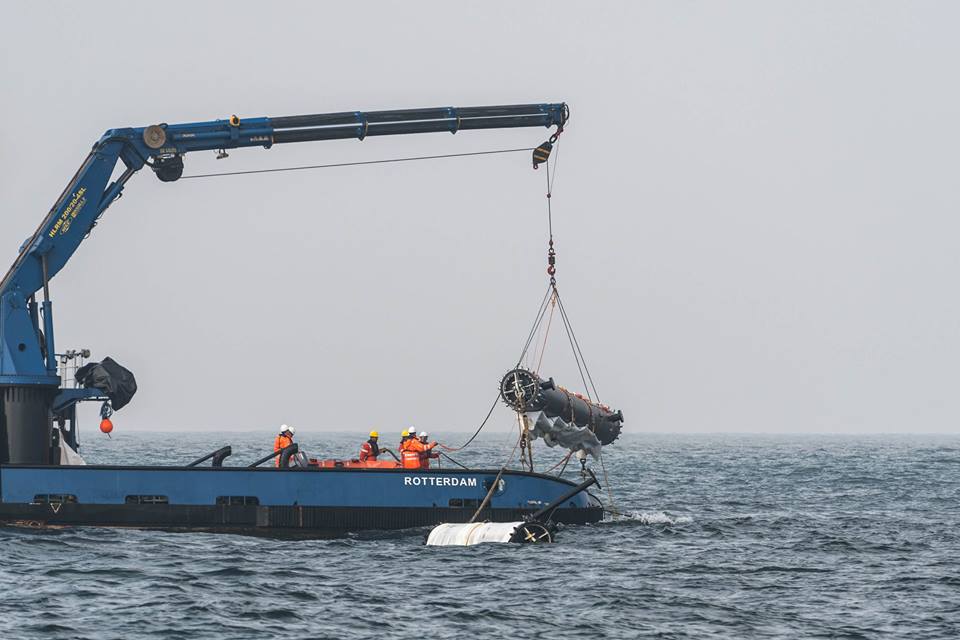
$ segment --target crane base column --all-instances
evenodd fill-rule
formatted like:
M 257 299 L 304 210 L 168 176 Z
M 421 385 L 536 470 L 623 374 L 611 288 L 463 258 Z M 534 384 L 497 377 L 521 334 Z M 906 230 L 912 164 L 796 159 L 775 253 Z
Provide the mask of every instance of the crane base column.
M 51 464 L 50 455 L 52 429 L 51 405 L 58 389 L 45 386 L 31 385 L 0 385 L 0 463 L 41 464 Z

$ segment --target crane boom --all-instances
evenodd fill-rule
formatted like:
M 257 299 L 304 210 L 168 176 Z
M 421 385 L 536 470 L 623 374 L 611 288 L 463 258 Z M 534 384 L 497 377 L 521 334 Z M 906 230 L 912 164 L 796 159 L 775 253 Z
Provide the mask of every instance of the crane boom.
M 63 268 L 107 208 L 121 195 L 128 180 L 146 164 L 162 182 L 173 182 L 182 176 L 184 155 L 193 151 L 218 150 L 299 142 L 355 138 L 361 140 L 369 136 L 526 127 L 563 127 L 569 112 L 564 103 L 454 108 L 450 107 L 364 112 L 348 112 L 278 117 L 238 118 L 181 124 L 159 124 L 144 127 L 109 129 L 98 141 L 32 236 L 23 243 L 17 258 L 0 283 L 0 389 L 26 385 L 59 386 L 53 338 L 52 304 L 49 298 L 49 281 Z M 36 293 L 43 289 L 43 301 L 37 302 Z M 121 161 L 124 169 L 113 178 Z

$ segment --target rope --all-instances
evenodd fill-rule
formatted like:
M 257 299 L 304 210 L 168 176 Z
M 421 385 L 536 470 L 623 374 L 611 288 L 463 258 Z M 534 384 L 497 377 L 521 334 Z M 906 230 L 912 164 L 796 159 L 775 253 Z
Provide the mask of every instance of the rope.
M 553 297 L 551 301 L 560 307 L 561 315 L 585 390 L 592 389 L 594 397 L 599 403 L 599 396 L 569 319 L 561 300 L 556 285 L 555 272 L 556 255 L 554 244 L 552 221 L 552 196 L 555 185 L 555 178 L 559 160 L 559 141 L 557 143 L 555 158 L 552 173 L 549 157 L 546 162 L 547 200 L 549 241 L 548 246 L 548 267 L 547 272 L 550 277 L 550 284 L 553 289 Z M 546 339 L 539 360 L 542 362 Z M 586 384 L 589 378 L 590 385 Z
M 563 322 L 565 329 L 575 360 L 584 388 L 589 397 L 589 387 L 584 373 L 584 369 L 581 365 L 582 356 L 578 354 L 578 350 L 576 346 L 573 337 L 572 327 L 570 325 L 557 291 L 556 296 L 561 313 L 561 318 Z M 599 398 L 596 399 L 599 403 Z M 555 292 L 556 288 L 554 284 Z
M 550 296 L 553 289 L 552 285 L 548 285 L 547 289 L 541 302 L 535 322 L 531 329 L 517 364 L 519 366 L 531 343 L 534 339 L 536 332 L 540 325 Z
M 546 166 L 548 227 L 549 238 L 548 247 L 548 267 L 547 272 L 550 277 L 550 286 L 552 290 L 551 305 L 551 312 L 540 353 L 539 360 L 535 371 L 539 371 L 545 352 L 547 339 L 553 315 L 554 307 L 559 307 L 561 319 L 563 323 L 585 391 L 589 394 L 591 389 L 595 401 L 600 403 L 600 398 L 568 315 L 560 297 L 556 282 L 556 254 L 553 234 L 552 215 L 552 197 L 555 186 L 556 173 L 559 161 L 559 142 L 557 144 L 552 171 L 548 157 Z M 609 501 L 611 506 L 615 510 L 612 493 L 602 452 L 599 457 L 602 468 Z M 546 472 L 550 472 L 562 463 L 563 467 L 558 475 L 562 475 L 565 470 L 573 452 L 572 452 Z
M 555 177 L 558 164 L 558 160 L 554 163 L 552 173 L 548 158 L 546 170 L 547 190 L 546 196 L 547 200 L 549 241 L 548 246 L 548 265 L 547 272 L 550 277 L 550 286 L 554 292 L 550 302 L 560 307 L 563 322 L 585 391 L 589 394 L 589 390 L 592 386 L 594 396 L 599 402 L 599 397 L 574 333 L 568 317 L 562 304 L 556 284 L 556 254 L 554 243 L 552 220 L 552 195 L 555 184 Z M 546 336 L 540 358 L 541 364 L 546 344 Z M 550 321 L 552 322 L 553 307 L 551 313 Z M 590 385 L 587 384 L 587 379 L 590 379 Z M 557 146 L 559 152 L 559 142 Z
M 538 310 L 537 317 L 531 329 L 526 342 L 518 359 L 517 366 L 519 366 L 528 350 L 542 319 L 551 289 L 552 288 L 548 287 L 543 299 Z M 458 447 L 451 447 L 441 444 L 440 447 L 447 451 L 459 451 L 464 449 L 475 440 L 490 418 L 499 401 L 499 391 L 481 424 L 470 438 L 462 445 Z
M 552 467 L 543 473 L 548 474 L 558 467 L 563 464 L 565 469 L 567 463 L 573 454 L 574 452 L 571 450 L 557 463 Z M 562 470 L 558 476 L 563 474 Z
M 538 346 L 540 342 L 540 338 L 542 326 L 542 321 L 541 317 L 545 309 L 544 301 L 549 299 L 551 293 L 549 287 L 544 296 L 538 309 L 537 319 L 532 327 L 535 334 L 532 340 L 528 339 L 528 343 L 525 347 L 524 353 L 527 359 L 526 368 L 533 370 L 532 362 L 537 358 Z M 533 344 L 534 348 L 532 354 L 529 350 L 529 344 Z M 522 354 L 521 360 L 525 357 Z
M 548 158 L 547 163 L 546 179 L 547 183 L 547 191 L 546 195 L 548 207 L 548 224 L 549 238 L 552 246 L 553 235 L 552 224 L 552 180 L 550 170 L 549 160 Z
M 610 507 L 616 512 L 616 508 L 613 499 L 612 493 L 604 460 L 602 450 L 599 457 L 604 477 L 604 481 L 607 491 L 608 495 L 608 499 L 610 503 Z M 614 519 L 617 517 L 614 515 Z
M 458 466 L 466 470 L 471 470 L 466 466 L 460 463 L 454 459 L 450 456 L 442 452 L 440 452 L 440 456 L 444 457 Z
M 559 164 L 559 160 L 560 144 L 558 140 L 553 153 L 554 161 L 554 166 L 552 174 L 550 178 L 550 184 L 555 185 L 557 168 Z M 552 186 L 547 189 L 552 194 L 553 190 Z
M 539 373 L 545 353 L 546 346 L 552 323 L 552 319 L 556 306 L 556 295 L 551 296 L 550 312 L 540 351 L 540 355 L 534 372 Z
M 590 385 L 593 390 L 594 396 L 597 402 L 600 402 L 600 398 L 587 365 L 578 341 L 567 314 L 564 305 L 557 294 L 557 300 L 561 313 L 573 342 L 580 359 L 583 363 L 583 367 L 590 382 Z
M 548 230 L 549 234 L 548 251 L 548 264 L 547 273 L 550 277 L 550 282 L 551 286 L 555 286 L 556 282 L 555 276 L 556 270 L 555 266 L 556 260 L 556 254 L 554 246 L 552 223 L 552 197 L 553 183 L 551 177 L 550 166 L 548 157 L 546 169 L 547 191 L 546 195 L 548 215 Z
M 529 465 L 529 471 L 534 472 L 532 453 L 532 442 L 529 436 L 529 426 L 528 421 L 520 411 L 516 412 L 520 434 L 520 445 L 521 449 L 520 456 L 521 463 L 525 466 Z M 527 459 L 524 461 L 524 453 L 526 453 Z
M 557 143 L 552 173 L 548 157 L 546 165 L 548 226 L 549 237 L 548 250 L 548 267 L 547 272 L 550 277 L 550 287 L 552 291 L 550 316 L 540 353 L 539 361 L 535 371 L 539 371 L 545 351 L 547 339 L 553 315 L 554 307 L 559 307 L 561 317 L 585 391 L 592 390 L 594 400 L 600 403 L 600 398 L 566 310 L 560 297 L 556 282 L 556 256 L 552 220 L 552 198 L 559 159 L 559 143 Z M 611 510 L 615 517 L 618 512 L 615 507 L 602 451 L 599 456 Z M 562 476 L 572 455 L 572 451 L 545 473 L 549 473 L 562 463 L 563 467 L 557 476 Z
M 499 485 L 499 482 L 506 467 L 512 459 L 516 451 L 517 447 L 520 443 L 519 437 L 516 444 L 515 444 L 513 449 L 501 466 L 499 471 L 484 499 L 481 503 L 477 510 L 468 522 L 468 523 L 473 523 L 489 502 L 492 495 Z
M 525 148 L 505 149 L 463 153 L 384 159 L 378 160 L 350 162 L 265 169 L 189 175 L 180 178 L 187 179 L 217 177 L 304 170 L 380 164 L 463 157 L 524 152 L 532 151 L 533 147 Z
M 531 344 L 536 338 L 548 305 L 550 303 L 551 311 L 544 341 L 545 346 L 554 310 L 554 299 L 559 300 L 552 272 L 551 280 L 538 308 L 535 320 L 529 332 L 516 365 L 518 367 L 522 364 Z M 467 442 L 459 447 L 448 447 L 444 445 L 439 446 L 448 451 L 459 451 L 465 448 L 474 441 L 488 421 L 499 400 L 499 391 L 489 411 L 481 424 Z M 552 210 L 550 206 L 550 196 L 553 186 L 553 180 L 548 159 L 545 173 L 547 177 L 548 223 L 550 228 L 551 246 L 552 253 Z M 477 155 L 495 153 L 510 153 L 518 151 L 528 151 L 532 149 L 512 149 L 508 150 L 482 152 L 475 154 L 454 154 L 434 157 L 458 157 L 462 155 Z M 348 163 L 351 164 L 369 164 L 388 161 L 372 161 L 365 163 Z M 555 176 L 557 166 L 555 162 L 553 174 Z M 541 349 L 540 363 L 542 363 L 543 353 Z M 425 159 L 423 158 L 409 158 L 413 159 Z
M 473 435 L 468 440 L 468 441 L 459 447 L 451 447 L 441 444 L 438 446 L 447 451 L 459 451 L 465 448 L 477 437 L 488 421 L 497 405 L 499 398 L 499 393 L 490 408 L 484 419 Z
M 542 327 L 542 323 L 537 332 L 537 335 L 534 342 L 534 347 L 532 351 L 528 351 L 526 356 L 525 365 L 524 365 L 528 370 L 535 371 L 534 365 L 533 363 L 537 361 L 541 342 L 543 325 Z
M 573 453 L 573 451 L 571 451 L 567 456 L 565 461 L 564 462 L 563 466 L 560 471 L 557 475 L 557 477 L 562 477 L 564 472 L 567 467 Z

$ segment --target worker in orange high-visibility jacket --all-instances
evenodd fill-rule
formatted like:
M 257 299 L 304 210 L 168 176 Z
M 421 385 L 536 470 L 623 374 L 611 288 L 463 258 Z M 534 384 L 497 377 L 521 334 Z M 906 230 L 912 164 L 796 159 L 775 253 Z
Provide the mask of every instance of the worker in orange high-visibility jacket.
M 285 424 L 280 426 L 280 431 L 275 440 L 274 447 L 274 452 L 278 452 L 287 447 L 293 444 L 293 437 L 295 433 L 295 429 Z M 275 459 L 275 466 L 279 467 L 281 455 L 278 455 Z
M 379 433 L 375 430 L 370 432 L 369 439 L 362 444 L 359 453 L 359 461 L 364 462 L 370 460 L 376 461 L 380 453 L 378 442 Z
M 418 459 L 418 468 L 429 468 L 429 462 L 430 458 L 438 458 L 440 454 L 431 453 L 438 443 L 434 441 L 428 444 L 428 434 L 420 431 L 419 438 L 413 437 L 408 443 L 406 451 L 416 452 Z
M 428 434 L 422 431 L 419 435 L 419 442 L 427 449 L 421 453 L 421 468 L 430 468 L 430 459 L 438 459 L 441 453 L 432 451 L 434 449 L 438 446 L 438 442 L 433 442 L 428 445 L 427 442 L 429 438 Z
M 410 439 L 412 437 L 411 434 L 413 432 L 412 428 L 408 430 L 406 429 L 401 432 L 401 440 L 398 446 L 397 450 L 402 453 L 404 450 L 407 443 Z
M 411 429 L 402 431 L 402 438 L 398 449 L 400 453 L 402 467 L 408 469 L 420 469 L 420 455 L 414 444 L 417 440 L 415 430 Z

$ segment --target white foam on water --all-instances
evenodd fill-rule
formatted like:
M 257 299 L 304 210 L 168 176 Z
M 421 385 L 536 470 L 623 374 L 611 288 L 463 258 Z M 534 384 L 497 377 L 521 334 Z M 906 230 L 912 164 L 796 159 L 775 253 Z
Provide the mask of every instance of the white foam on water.
M 663 512 L 652 512 L 652 513 L 636 511 L 622 514 L 617 519 L 623 519 L 637 521 L 643 524 L 685 524 L 693 522 L 693 518 L 688 516 L 673 516 Z

